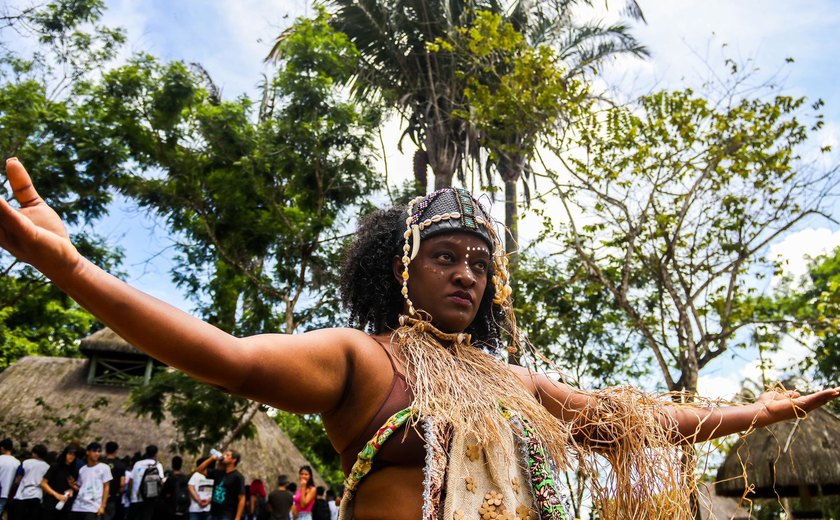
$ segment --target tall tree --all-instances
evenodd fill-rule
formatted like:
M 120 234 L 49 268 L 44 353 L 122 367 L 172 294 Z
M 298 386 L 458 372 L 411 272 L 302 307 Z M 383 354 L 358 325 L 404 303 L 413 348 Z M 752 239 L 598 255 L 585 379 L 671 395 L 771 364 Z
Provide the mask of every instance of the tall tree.
M 121 257 L 120 251 L 107 245 L 93 230 L 92 223 L 104 214 L 111 199 L 110 184 L 122 174 L 121 163 L 125 156 L 106 138 L 102 112 L 91 102 L 90 83 L 95 73 L 114 57 L 124 39 L 122 31 L 99 25 L 103 3 L 96 0 L 58 0 L 18 11 L 6 6 L 0 18 L 0 148 L 4 157 L 20 155 L 37 174 L 48 202 L 72 228 L 74 241 L 85 255 L 113 271 Z M 55 288 L 39 273 L 2 253 L 0 260 L 0 370 L 26 354 L 77 356 L 77 340 L 91 332 L 95 322 L 92 316 Z M 10 42 L 13 37 L 38 42 L 33 49 L 24 51 Z
M 804 99 L 771 93 L 766 97 L 737 97 L 732 90 L 721 100 L 709 100 L 687 90 L 655 93 L 641 98 L 636 106 L 613 108 L 602 114 L 591 114 L 578 133 L 579 153 L 564 156 L 569 181 L 555 180 L 568 224 L 561 233 L 582 265 L 608 290 L 625 316 L 627 325 L 639 333 L 658 364 L 667 390 L 696 392 L 700 369 L 741 341 L 738 333 L 764 321 L 750 301 L 755 289 L 753 275 L 762 276 L 763 255 L 768 244 L 810 216 L 824 214 L 827 194 L 837 185 L 836 169 L 826 171 L 804 161 L 801 155 L 811 130 L 821 127 L 820 101 L 807 110 Z
M 459 28 L 472 26 L 480 10 L 500 15 L 513 24 L 515 30 L 526 35 L 533 46 L 542 43 L 554 44 L 563 58 L 573 63 L 576 71 L 595 66 L 600 60 L 625 48 L 638 48 L 623 25 L 604 26 L 594 23 L 576 23 L 573 10 L 580 5 L 594 5 L 590 0 L 567 0 L 546 2 L 482 0 L 436 0 L 432 1 L 404 0 L 332 0 L 334 26 L 347 34 L 360 51 L 362 57 L 352 85 L 361 98 L 378 96 L 400 112 L 406 122 L 406 133 L 418 147 L 415 159 L 415 178 L 425 191 L 425 171 L 429 165 L 435 176 L 434 189 L 451 186 L 455 174 L 464 172 L 465 160 L 478 157 L 475 131 L 464 120 L 452 116 L 452 111 L 468 107 L 464 94 L 466 79 L 460 68 L 462 61 L 457 55 L 446 52 L 435 52 L 428 47 L 438 40 L 451 38 Z M 638 4 L 632 0 L 626 3 L 626 11 L 635 17 L 642 17 Z
M 509 268 L 513 274 L 515 301 L 525 303 L 518 286 L 519 241 L 518 224 L 520 211 L 518 189 L 521 181 L 525 191 L 526 202 L 531 200 L 527 182 L 540 141 L 553 138 L 591 106 L 589 90 L 581 80 L 585 72 L 596 67 L 606 58 L 622 52 L 643 56 L 647 53 L 626 31 L 624 26 L 611 27 L 587 26 L 585 31 L 571 21 L 568 12 L 558 12 L 552 26 L 546 23 L 545 12 L 528 13 L 520 9 L 507 20 L 494 13 L 480 10 L 473 25 L 454 29 L 448 39 L 441 39 L 430 49 L 453 55 L 458 63 L 459 74 L 466 79 L 465 96 L 467 105 L 453 111 L 453 116 L 467 122 L 477 137 L 477 143 L 487 154 L 487 182 L 492 185 L 494 171 L 502 178 L 505 196 L 505 248 L 510 254 Z M 514 27 L 518 26 L 548 43 L 535 44 Z M 559 41 L 564 42 L 559 51 L 553 45 Z M 510 361 L 519 362 L 515 355 Z
M 407 124 L 403 137 L 408 136 L 417 147 L 414 166 L 418 191 L 424 193 L 426 189 L 426 170 L 432 168 L 435 189 L 450 186 L 457 171 L 463 174 L 465 156 L 469 154 L 472 137 L 464 123 L 451 117 L 451 110 L 463 104 L 464 80 L 456 75 L 455 62 L 452 56 L 428 52 L 427 45 L 448 34 L 455 27 L 468 24 L 474 15 L 473 8 L 482 1 L 414 0 L 334 0 L 329 3 L 335 9 L 332 18 L 334 27 L 347 34 L 362 55 L 351 83 L 357 96 L 362 99 L 379 98 L 399 112 Z
M 357 53 L 344 35 L 332 31 L 323 17 L 298 21 L 279 47 L 282 64 L 274 78 L 265 83 L 262 103 L 256 105 L 246 98 L 230 101 L 221 100 L 203 70 L 177 62 L 164 64 L 143 56 L 107 76 L 99 100 L 114 116 L 123 144 L 144 173 L 159 172 L 154 175 L 138 175 L 125 183 L 125 190 L 141 204 L 163 217 L 177 237 L 178 262 L 172 274 L 177 284 L 189 292 L 206 320 L 235 335 L 278 331 L 290 333 L 330 321 L 337 302 L 333 285 L 335 258 L 352 213 L 376 185 L 371 165 L 371 139 L 380 117 L 375 107 L 343 101 L 338 90 L 355 68 Z M 140 408 L 147 413 L 179 401 L 165 396 L 174 392 L 193 405 L 182 418 L 189 423 L 204 414 L 217 415 L 219 411 L 190 399 L 187 385 L 169 375 L 136 397 Z M 232 407 L 227 427 L 230 432 L 247 432 L 247 424 L 259 405 L 223 396 Z M 206 428 L 181 439 L 188 448 L 232 440 Z
M 840 246 L 828 253 L 817 256 L 809 262 L 807 273 L 799 279 L 788 276 L 784 278 L 773 296 L 756 302 L 756 307 L 777 325 L 774 329 L 779 332 L 770 338 L 775 345 L 785 333 L 797 335 L 800 341 L 813 346 L 813 354 L 803 361 L 803 368 L 813 370 L 815 376 L 822 383 L 830 386 L 840 384 L 840 310 Z

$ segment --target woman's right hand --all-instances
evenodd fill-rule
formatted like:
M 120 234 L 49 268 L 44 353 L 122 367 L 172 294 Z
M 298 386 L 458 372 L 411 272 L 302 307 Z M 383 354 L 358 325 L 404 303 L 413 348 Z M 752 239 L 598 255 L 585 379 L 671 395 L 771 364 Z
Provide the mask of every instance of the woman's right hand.
M 29 175 L 21 163 L 15 158 L 11 158 L 6 161 L 6 174 L 20 208 L 16 210 L 4 199 L 0 196 L 0 245 L 19 259 L 34 266 L 49 276 L 70 271 L 78 264 L 80 257 L 79 253 L 71 243 L 65 227 L 57 213 L 45 203 L 35 189 Z

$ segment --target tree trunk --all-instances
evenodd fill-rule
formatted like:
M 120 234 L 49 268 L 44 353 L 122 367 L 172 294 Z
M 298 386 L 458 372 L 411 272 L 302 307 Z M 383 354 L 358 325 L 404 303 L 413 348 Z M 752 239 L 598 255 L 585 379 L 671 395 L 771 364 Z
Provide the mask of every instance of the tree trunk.
M 239 421 L 235 427 L 223 437 L 219 444 L 220 450 L 223 451 L 244 428 L 251 422 L 258 411 L 259 411 L 261 404 L 255 401 L 251 401 L 243 413 Z
M 447 142 L 445 134 L 435 134 L 432 129 L 424 142 L 428 163 L 431 168 L 435 178 L 435 190 L 451 187 L 454 175 L 457 165 L 461 158 L 454 144 Z
M 429 162 L 428 154 L 425 150 L 418 148 L 413 157 L 413 171 L 415 183 L 415 192 L 417 196 L 425 195 L 427 193 L 428 179 L 427 175 Z
M 505 248 L 509 261 L 508 267 L 510 275 L 511 285 L 513 292 L 512 297 L 514 301 L 517 295 L 517 287 L 516 283 L 518 279 L 516 275 L 519 260 L 518 245 L 518 219 L 517 192 L 517 181 L 519 177 L 515 175 L 509 175 L 509 172 L 500 172 L 505 179 L 505 225 L 507 229 L 505 235 Z M 521 365 L 521 352 L 516 351 L 510 355 L 508 360 L 510 364 Z

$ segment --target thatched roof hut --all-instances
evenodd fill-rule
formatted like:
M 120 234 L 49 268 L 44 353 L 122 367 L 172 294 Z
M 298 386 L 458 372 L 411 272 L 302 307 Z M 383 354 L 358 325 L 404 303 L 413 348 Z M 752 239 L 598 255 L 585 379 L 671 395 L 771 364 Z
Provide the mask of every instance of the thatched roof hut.
M 719 496 L 715 492 L 714 485 L 702 481 L 698 486 L 699 491 L 700 511 L 700 516 L 702 520 L 753 520 L 754 517 L 749 514 L 749 505 L 741 505 L 738 500 L 732 498 Z
M 753 491 L 747 498 L 805 497 L 840 493 L 840 418 L 822 408 L 809 413 L 805 420 L 781 422 L 756 431 L 737 442 L 718 471 L 715 487 L 718 495 L 740 497 L 748 487 L 753 486 Z
M 176 438 L 176 430 L 168 419 L 158 425 L 151 419 L 138 417 L 125 411 L 130 390 L 127 386 L 92 385 L 88 382 L 94 360 L 48 357 L 25 357 L 0 373 L 0 428 L 20 441 L 25 440 L 31 445 L 43 441 L 53 450 L 61 449 L 60 434 L 74 428 L 72 424 L 57 426 L 47 415 L 61 416 L 74 415 L 83 423 L 79 428 L 86 431 L 85 437 L 77 440 L 83 443 L 96 439 L 103 441 L 116 440 L 120 445 L 120 455 L 130 455 L 150 444 L 157 444 L 162 450 L 161 460 L 167 467 L 169 455 L 166 449 Z M 276 423 L 260 411 L 254 419 L 257 431 L 254 439 L 235 441 L 231 447 L 243 453 L 239 469 L 247 479 L 261 478 L 272 484 L 280 472 L 295 476 L 300 466 L 308 463 Z M 103 397 L 107 399 L 107 404 L 98 408 L 93 405 Z M 95 348 L 97 341 L 104 337 L 106 333 L 85 344 Z M 118 346 L 117 352 L 129 354 L 128 348 Z M 36 404 L 36 398 L 42 399 L 45 406 Z M 193 462 L 187 457 L 184 464 L 190 466 Z
M 118 335 L 111 329 L 106 327 L 80 340 L 79 351 L 89 357 L 95 354 L 106 353 L 123 357 L 136 357 L 147 358 L 148 356 Z

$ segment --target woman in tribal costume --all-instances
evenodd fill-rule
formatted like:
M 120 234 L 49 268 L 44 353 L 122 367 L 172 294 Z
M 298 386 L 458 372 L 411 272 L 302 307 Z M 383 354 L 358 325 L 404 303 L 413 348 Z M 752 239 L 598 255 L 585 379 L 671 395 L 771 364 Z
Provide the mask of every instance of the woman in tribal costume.
M 690 516 L 684 497 L 691 486 L 691 472 L 683 470 L 680 458 L 661 448 L 677 443 L 691 443 L 787 419 L 816 408 L 840 395 L 838 388 L 801 396 L 794 392 L 767 392 L 751 405 L 709 408 L 673 406 L 626 389 L 587 393 L 501 360 L 498 352 L 518 347 L 505 256 L 490 217 L 466 191 L 447 189 L 368 217 L 362 224 L 344 262 L 341 293 L 355 323 L 365 329 L 329 328 L 297 335 L 265 334 L 238 339 L 131 287 L 96 267 L 77 252 L 57 215 L 40 198 L 20 161 L 7 160 L 7 176 L 20 208 L 0 200 L 0 246 L 36 268 L 127 341 L 161 361 L 226 391 L 295 413 L 320 413 L 332 444 L 341 455 L 347 478 L 342 519 L 568 518 L 563 491 L 553 473 L 574 464 L 594 473 L 600 469 L 594 451 L 611 462 L 609 507 L 602 506 L 604 514 L 616 518 Z M 653 495 L 677 498 L 652 500 Z

